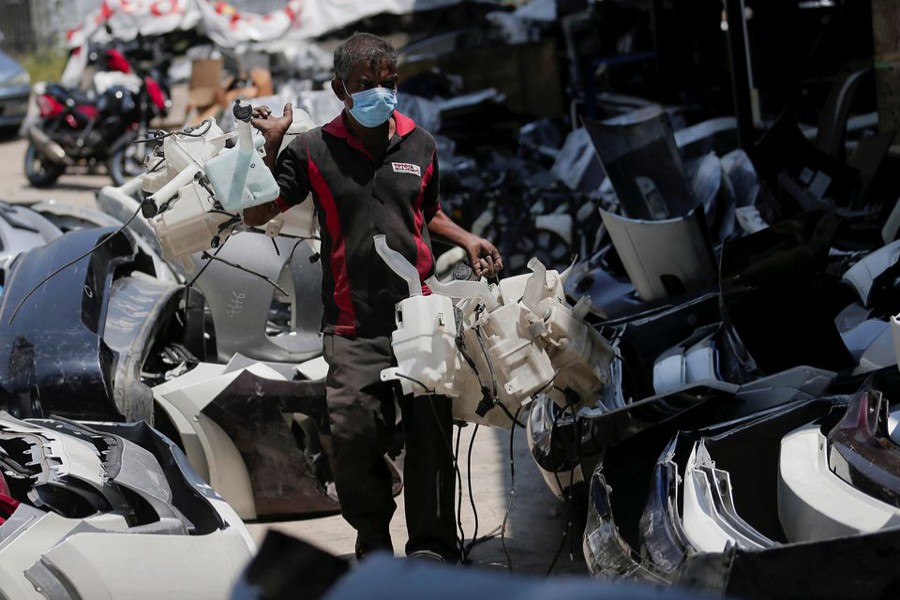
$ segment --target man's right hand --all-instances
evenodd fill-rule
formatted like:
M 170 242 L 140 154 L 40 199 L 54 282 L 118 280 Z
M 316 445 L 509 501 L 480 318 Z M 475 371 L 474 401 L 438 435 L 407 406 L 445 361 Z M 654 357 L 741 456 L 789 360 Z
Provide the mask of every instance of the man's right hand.
M 261 132 L 266 142 L 271 142 L 280 144 L 284 136 L 293 122 L 292 103 L 285 103 L 282 117 L 273 117 L 271 111 L 268 106 L 262 105 L 254 108 L 252 113 L 251 124 Z

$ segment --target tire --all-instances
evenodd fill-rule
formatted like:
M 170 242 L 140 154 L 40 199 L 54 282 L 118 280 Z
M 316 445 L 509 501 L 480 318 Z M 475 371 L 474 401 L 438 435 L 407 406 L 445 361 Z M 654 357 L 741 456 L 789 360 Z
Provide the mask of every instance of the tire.
M 144 158 L 146 154 L 146 149 L 145 145 L 134 144 L 133 141 L 139 137 L 136 132 L 128 135 L 127 139 L 123 140 L 108 161 L 107 166 L 111 179 L 116 187 L 120 186 L 145 172 Z
M 66 165 L 50 161 L 40 155 L 33 143 L 29 143 L 25 156 L 25 173 L 28 180 L 34 188 L 45 188 L 53 185 L 56 181 L 65 171 Z

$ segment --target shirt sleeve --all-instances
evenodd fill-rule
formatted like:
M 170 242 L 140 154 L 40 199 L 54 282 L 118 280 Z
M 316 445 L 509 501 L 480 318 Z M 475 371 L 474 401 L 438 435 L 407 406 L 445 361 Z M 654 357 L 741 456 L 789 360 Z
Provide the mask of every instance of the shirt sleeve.
M 274 201 L 282 212 L 301 203 L 308 197 L 310 190 L 308 171 L 308 147 L 302 135 L 297 135 L 295 139 L 280 153 L 277 159 L 274 174 L 279 190 L 279 197 Z
M 425 176 L 429 178 L 425 185 L 423 197 L 422 208 L 427 221 L 430 221 L 441 208 L 440 197 L 440 186 L 439 163 L 436 149 L 435 148 L 431 164 L 427 170 Z

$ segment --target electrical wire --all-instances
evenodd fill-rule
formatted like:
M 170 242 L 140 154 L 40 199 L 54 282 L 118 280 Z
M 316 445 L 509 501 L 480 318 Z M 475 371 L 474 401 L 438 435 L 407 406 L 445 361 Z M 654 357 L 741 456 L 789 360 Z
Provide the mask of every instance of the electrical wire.
M 557 471 L 552 472 L 560 491 L 564 493 L 564 502 L 566 513 L 566 525 L 555 554 L 546 574 L 549 577 L 556 565 L 566 545 L 566 540 L 569 539 L 569 561 L 575 561 L 575 552 L 572 545 L 574 541 L 572 534 L 572 486 L 575 480 L 575 469 L 578 464 L 578 447 L 574 445 L 571 461 L 573 466 L 569 472 L 569 486 L 564 490 Z M 574 408 L 566 397 L 566 407 L 560 412 L 553 411 L 553 424 L 550 428 L 551 449 L 553 438 L 560 416 L 565 414 L 566 410 L 569 410 L 576 428 L 575 435 L 576 440 L 580 439 L 578 432 L 578 421 L 575 417 Z
M 458 539 L 457 540 L 460 559 L 463 564 L 468 564 L 468 557 L 465 548 L 465 533 L 462 521 L 462 478 L 459 468 L 456 469 L 457 489 L 456 512 Z M 458 464 L 459 450 L 461 441 L 463 425 L 457 424 L 456 429 L 457 429 L 456 440 L 454 450 L 454 462 Z
M 218 261 L 237 269 L 262 279 L 268 283 L 278 291 L 287 297 L 288 293 L 274 281 L 264 275 L 256 272 L 217 256 L 209 254 L 207 251 L 202 251 L 202 257 Z
M 205 119 L 198 128 L 203 127 L 203 131 L 194 132 L 190 132 L 179 130 L 162 133 L 146 138 L 139 138 L 132 141 L 133 144 L 150 143 L 160 141 L 172 136 L 176 135 L 195 138 L 204 136 L 208 132 L 212 125 L 212 119 Z M 154 131 L 160 132 L 163 130 L 155 130 Z
M 492 384 L 492 400 L 494 406 L 499 406 L 506 415 L 513 423 L 512 427 L 518 426 L 524 428 L 524 424 L 518 421 L 517 416 L 514 416 L 504 404 L 499 401 L 497 390 L 497 380 L 493 365 L 481 335 L 481 327 L 477 325 L 474 328 L 476 338 L 478 342 L 489 371 Z
M 107 236 L 102 239 L 90 249 L 56 269 L 45 277 L 35 285 L 31 289 L 19 302 L 10 317 L 7 324 L 11 325 L 24 303 L 30 298 L 33 293 L 62 271 L 78 262 L 88 256 L 108 242 L 111 239 L 123 232 L 137 216 L 140 212 L 140 207 L 138 207 L 128 220 L 121 225 L 116 231 Z
M 460 490 L 458 494 L 457 513 L 457 527 L 461 536 L 457 540 L 457 544 L 460 551 L 460 560 L 464 559 L 467 555 L 463 552 L 464 546 L 464 533 L 461 520 L 461 481 L 462 479 L 458 464 L 458 448 L 456 452 L 447 437 L 443 427 L 443 422 L 434 405 L 433 398 L 437 395 L 434 390 L 415 378 L 399 372 L 394 372 L 395 376 L 412 382 L 424 389 L 428 397 L 428 402 L 442 438 L 449 453 L 452 458 L 452 464 Z
M 565 496 L 563 497 L 566 513 L 566 525 L 559 545 L 545 575 L 549 576 L 555 567 L 565 545 L 566 538 L 568 537 L 569 529 L 568 525 L 569 519 L 569 491 L 565 490 L 560 479 L 557 471 L 554 471 L 553 473 L 557 485 L 560 491 Z M 554 412 L 553 422 L 551 426 L 551 453 L 552 451 L 552 441 L 558 421 L 559 413 Z
M 203 273 L 209 266 L 214 261 L 208 260 L 195 275 L 190 281 L 185 284 L 186 291 L 190 290 L 195 283 Z M 230 238 L 230 235 L 221 243 L 219 247 L 215 249 L 214 255 L 217 255 L 224 247 Z
M 440 431 L 441 435 L 453 459 L 453 466 L 459 488 L 457 494 L 457 527 L 460 534 L 458 541 L 460 552 L 460 560 L 465 564 L 469 564 L 471 550 L 477 545 L 495 537 L 498 533 L 502 533 L 503 526 L 497 528 L 488 534 L 479 538 L 477 534 L 479 525 L 478 513 L 475 501 L 471 477 L 471 464 L 475 438 L 480 424 L 476 424 L 470 439 L 467 457 L 467 480 L 469 501 L 473 511 L 473 517 L 475 525 L 472 538 L 468 545 L 465 544 L 465 534 L 461 516 L 462 504 L 462 478 L 458 462 L 459 445 L 461 437 L 461 427 L 459 427 L 456 450 L 451 445 L 442 428 L 442 422 L 433 403 L 435 392 L 420 381 L 403 373 L 395 372 L 395 376 L 412 382 L 424 389 L 429 397 L 429 404 Z
M 515 471 L 514 448 L 514 443 L 515 423 L 510 430 L 509 450 L 510 470 L 510 489 L 508 505 L 501 525 L 501 542 L 507 561 L 508 572 L 513 573 L 513 564 L 508 549 L 505 538 L 506 526 L 513 504 L 515 497 Z M 523 407 L 519 407 L 514 418 L 514 422 L 518 422 L 518 416 Z
M 477 510 L 474 499 L 472 481 L 472 457 L 475 438 L 480 425 L 476 423 L 470 440 L 467 455 L 467 482 L 470 505 L 473 511 L 474 529 L 471 543 L 465 548 L 464 557 L 467 559 L 471 551 L 478 536 L 479 522 Z

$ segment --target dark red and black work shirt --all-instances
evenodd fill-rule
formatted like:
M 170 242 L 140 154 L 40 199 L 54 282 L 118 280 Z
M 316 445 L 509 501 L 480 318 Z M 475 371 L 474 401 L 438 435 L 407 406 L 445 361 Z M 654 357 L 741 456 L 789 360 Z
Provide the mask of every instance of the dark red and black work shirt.
M 387 335 L 395 329 L 394 305 L 409 295 L 408 285 L 387 266 L 375 250 L 373 236 L 384 233 L 389 247 L 399 252 L 416 267 L 422 281 L 433 273 L 433 258 L 427 224 L 439 209 L 439 175 L 435 139 L 426 131 L 417 127 L 412 119 L 395 111 L 395 131 L 382 161 L 376 162 L 348 128 L 343 113 L 327 125 L 299 134 L 279 155 L 276 171 L 281 196 L 275 201 L 282 211 L 303 201 L 311 191 L 317 211 L 322 238 L 324 323 L 324 332 L 347 336 L 368 336 Z

